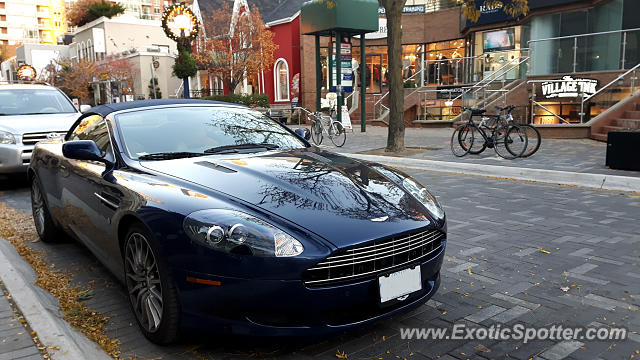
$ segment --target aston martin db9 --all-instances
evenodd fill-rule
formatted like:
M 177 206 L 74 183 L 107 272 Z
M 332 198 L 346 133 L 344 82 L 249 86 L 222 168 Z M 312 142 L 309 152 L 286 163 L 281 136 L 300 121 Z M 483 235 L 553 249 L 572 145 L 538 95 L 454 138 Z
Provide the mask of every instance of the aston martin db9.
M 423 186 L 402 172 L 379 164 L 356 160 L 311 146 L 304 137 L 275 121 L 251 109 L 230 104 L 193 100 L 152 100 L 96 106 L 81 116 L 64 137 L 40 142 L 34 150 L 29 169 L 34 221 L 42 242 L 56 242 L 64 232 L 87 246 L 125 285 L 132 311 L 144 336 L 160 345 L 175 341 L 182 327 L 195 328 L 213 332 L 266 336 L 319 335 L 358 326 L 413 309 L 425 303 L 438 289 L 446 241 L 446 215 L 434 196 Z

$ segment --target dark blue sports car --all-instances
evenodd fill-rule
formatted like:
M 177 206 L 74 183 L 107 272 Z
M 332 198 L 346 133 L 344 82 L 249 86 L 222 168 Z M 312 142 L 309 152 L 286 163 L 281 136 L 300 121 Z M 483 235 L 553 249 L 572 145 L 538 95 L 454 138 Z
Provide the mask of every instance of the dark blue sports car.
M 132 310 L 143 333 L 154 343 L 166 344 L 176 340 L 180 327 L 201 328 L 209 331 L 256 335 L 316 335 L 361 325 L 422 305 L 437 291 L 446 242 L 445 214 L 433 195 L 415 180 L 403 173 L 378 164 L 363 162 L 316 148 L 290 129 L 255 111 L 236 105 L 192 100 L 152 100 L 98 106 L 83 114 L 64 138 L 42 142 L 35 148 L 29 170 L 34 221 L 43 242 L 57 241 L 63 231 L 85 244 L 126 286 Z

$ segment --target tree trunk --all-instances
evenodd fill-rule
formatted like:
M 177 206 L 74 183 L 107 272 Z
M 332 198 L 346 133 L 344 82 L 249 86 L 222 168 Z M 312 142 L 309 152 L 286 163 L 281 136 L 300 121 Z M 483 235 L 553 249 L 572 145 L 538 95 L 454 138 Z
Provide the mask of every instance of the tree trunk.
M 387 40 L 388 52 L 388 61 L 387 76 L 389 80 L 389 125 L 386 152 L 397 152 L 405 150 L 404 137 L 405 130 L 404 119 L 404 84 L 402 76 L 402 31 L 401 27 L 402 15 L 402 11 L 406 0 L 380 0 L 386 11 L 388 34 Z

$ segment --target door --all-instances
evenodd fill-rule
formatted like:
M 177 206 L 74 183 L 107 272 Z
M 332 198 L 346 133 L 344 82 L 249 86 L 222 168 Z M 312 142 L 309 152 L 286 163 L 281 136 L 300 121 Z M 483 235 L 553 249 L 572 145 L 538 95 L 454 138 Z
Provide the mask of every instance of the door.
M 68 163 L 68 176 L 64 183 L 63 200 L 70 230 L 104 263 L 110 266 L 118 267 L 112 261 L 120 257 L 115 225 L 112 220 L 122 200 L 123 192 L 114 176 L 102 177 L 107 169 L 105 164 L 100 162 L 65 159 Z M 92 115 L 82 120 L 75 128 L 67 141 L 82 140 L 91 140 L 95 142 L 100 150 L 104 152 L 107 160 L 114 162 L 115 158 L 109 130 L 106 122 L 100 115 Z M 117 272 L 121 269 L 111 269 Z

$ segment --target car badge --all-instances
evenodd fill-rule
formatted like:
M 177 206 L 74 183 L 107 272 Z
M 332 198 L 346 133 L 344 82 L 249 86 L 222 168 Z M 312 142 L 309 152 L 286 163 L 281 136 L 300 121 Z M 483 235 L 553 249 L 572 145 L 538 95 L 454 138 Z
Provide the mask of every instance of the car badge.
M 57 138 L 61 136 L 61 134 L 57 133 L 50 133 L 46 135 L 47 139 L 52 139 Z
M 388 220 L 390 218 L 387 216 L 382 216 L 384 217 L 375 218 L 371 219 L 371 221 L 376 222 L 383 222 Z

